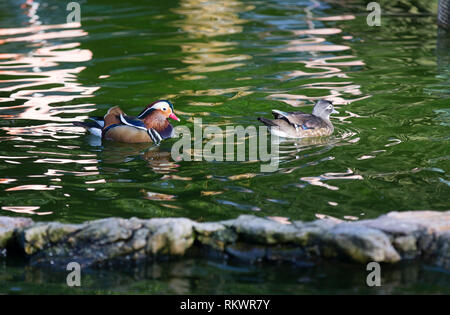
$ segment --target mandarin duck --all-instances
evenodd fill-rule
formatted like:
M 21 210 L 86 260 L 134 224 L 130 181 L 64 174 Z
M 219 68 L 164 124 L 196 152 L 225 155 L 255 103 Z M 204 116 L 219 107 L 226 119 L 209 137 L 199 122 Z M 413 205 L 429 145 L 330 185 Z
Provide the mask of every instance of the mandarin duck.
M 278 110 L 272 110 L 272 113 L 275 119 L 274 120 L 258 117 L 258 120 L 269 127 L 271 133 L 280 137 L 291 138 L 299 138 L 325 136 L 333 134 L 334 128 L 330 120 L 330 114 L 340 113 L 334 109 L 332 102 L 325 100 L 319 100 L 315 105 L 312 114 L 308 114 L 300 111 L 294 112 L 285 112 Z
M 110 108 L 104 117 L 90 117 L 91 122 L 75 122 L 74 125 L 83 127 L 88 130 L 94 135 L 109 140 L 128 143 L 140 143 L 151 142 L 158 144 L 164 139 L 173 137 L 173 128 L 168 119 L 180 120 L 174 113 L 173 107 L 172 103 L 166 100 L 160 100 L 148 105 L 137 117 L 128 116 L 117 106 Z

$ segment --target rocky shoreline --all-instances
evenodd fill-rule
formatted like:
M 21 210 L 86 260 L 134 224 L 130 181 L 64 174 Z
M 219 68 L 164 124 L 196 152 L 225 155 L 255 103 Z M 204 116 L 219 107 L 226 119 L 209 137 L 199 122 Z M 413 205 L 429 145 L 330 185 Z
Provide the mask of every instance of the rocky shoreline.
M 363 264 L 373 261 L 384 263 L 396 263 L 407 260 L 417 259 L 450 270 L 450 211 L 407 211 L 405 212 L 391 212 L 375 219 L 350 222 L 328 219 L 323 219 L 310 222 L 295 221 L 284 224 L 265 218 L 248 215 L 242 215 L 232 220 L 214 222 L 200 223 L 184 218 L 125 219 L 119 218 L 110 218 L 86 222 L 81 224 L 65 224 L 57 222 L 35 222 L 28 218 L 0 216 L 0 254 L 8 256 L 11 252 L 27 257 L 32 265 L 64 267 L 70 262 L 75 261 L 84 266 L 97 266 L 117 262 L 134 262 L 175 256 L 219 254 L 251 263 L 262 261 L 282 261 L 295 263 L 314 262 L 321 260 L 339 260 Z

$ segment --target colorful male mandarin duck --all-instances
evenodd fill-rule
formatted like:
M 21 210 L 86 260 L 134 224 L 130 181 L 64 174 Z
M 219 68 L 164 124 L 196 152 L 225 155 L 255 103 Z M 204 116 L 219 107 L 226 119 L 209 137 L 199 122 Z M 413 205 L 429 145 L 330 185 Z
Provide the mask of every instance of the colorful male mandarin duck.
M 181 120 L 173 113 L 173 104 L 166 100 L 160 100 L 148 105 L 137 117 L 128 116 L 117 106 L 110 108 L 104 117 L 90 117 L 91 122 L 74 122 L 75 125 L 83 127 L 88 130 L 94 135 L 101 137 L 105 139 L 128 143 L 140 143 L 151 142 L 158 144 L 164 139 L 171 138 L 173 134 L 173 128 L 167 119 L 170 118 L 179 121 Z
M 272 113 L 275 119 L 272 120 L 260 117 L 257 119 L 270 128 L 270 132 L 280 137 L 291 138 L 299 138 L 325 136 L 331 135 L 333 133 L 334 129 L 333 125 L 330 120 L 330 114 L 338 113 L 334 108 L 332 102 L 325 100 L 319 100 L 315 105 L 312 114 L 304 113 L 300 111 L 294 112 L 284 112 L 277 110 L 272 110 Z

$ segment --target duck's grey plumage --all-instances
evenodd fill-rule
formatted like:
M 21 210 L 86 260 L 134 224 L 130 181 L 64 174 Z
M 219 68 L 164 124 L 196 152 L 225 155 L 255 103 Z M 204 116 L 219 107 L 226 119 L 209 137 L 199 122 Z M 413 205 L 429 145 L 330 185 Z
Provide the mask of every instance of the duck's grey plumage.
M 329 118 L 331 113 L 336 113 L 331 102 L 325 100 L 321 100 L 316 103 L 312 114 L 308 114 L 300 111 L 292 112 L 283 112 L 279 110 L 273 110 L 272 113 L 275 119 L 268 119 L 260 117 L 257 119 L 270 128 L 271 133 L 275 134 L 281 137 L 294 138 L 299 138 L 331 135 L 335 129 Z

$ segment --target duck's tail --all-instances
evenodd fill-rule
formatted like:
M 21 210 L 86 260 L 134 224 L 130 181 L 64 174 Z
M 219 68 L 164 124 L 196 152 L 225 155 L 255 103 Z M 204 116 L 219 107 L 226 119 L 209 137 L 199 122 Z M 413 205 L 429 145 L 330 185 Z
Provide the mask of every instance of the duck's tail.
M 261 117 L 258 117 L 257 120 L 261 122 L 265 125 L 269 127 L 273 126 L 277 126 L 277 124 L 272 120 Z
M 92 134 L 99 137 L 102 137 L 102 131 L 104 123 L 102 120 L 97 120 L 95 116 L 94 118 L 93 116 L 92 121 L 82 122 L 73 122 L 73 125 L 85 128 L 87 130 Z

